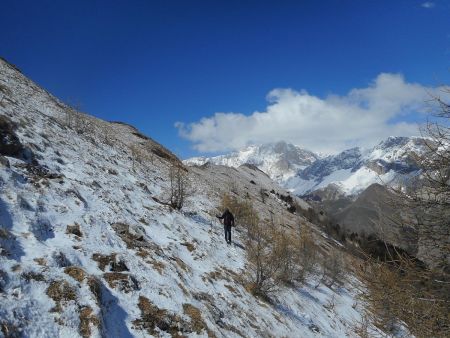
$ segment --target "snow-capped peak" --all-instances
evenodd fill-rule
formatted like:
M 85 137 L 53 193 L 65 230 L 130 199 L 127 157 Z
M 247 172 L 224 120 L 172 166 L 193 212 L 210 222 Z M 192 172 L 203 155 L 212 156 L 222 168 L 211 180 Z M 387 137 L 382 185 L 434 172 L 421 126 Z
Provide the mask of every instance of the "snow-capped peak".
M 298 171 L 310 165 L 319 158 L 315 153 L 284 141 L 279 142 L 248 146 L 240 150 L 224 155 L 212 157 L 196 157 L 185 160 L 184 163 L 190 165 L 202 165 L 206 163 L 212 163 L 218 165 L 222 165 L 234 167 L 238 167 L 246 163 L 253 164 L 270 176 L 276 182 L 281 183 L 296 175 Z
M 307 194 L 318 189 L 326 188 L 328 185 L 333 184 L 340 188 L 343 193 L 351 195 L 357 194 L 373 183 L 389 183 L 396 179 L 409 175 L 413 175 L 418 172 L 418 167 L 415 161 L 415 154 L 420 154 L 426 151 L 426 146 L 425 139 L 420 137 L 397 137 L 391 136 L 372 148 L 368 149 L 352 148 L 335 155 L 331 155 L 316 161 L 313 164 L 302 170 L 294 177 L 285 182 L 283 186 L 290 189 L 299 195 Z

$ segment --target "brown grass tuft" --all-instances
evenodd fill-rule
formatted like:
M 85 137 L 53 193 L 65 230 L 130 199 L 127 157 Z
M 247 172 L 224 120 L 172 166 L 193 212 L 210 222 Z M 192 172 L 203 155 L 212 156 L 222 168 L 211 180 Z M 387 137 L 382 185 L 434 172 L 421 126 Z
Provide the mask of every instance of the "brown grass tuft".
M 111 266 L 116 260 L 116 253 L 113 253 L 109 255 L 103 255 L 98 253 L 94 253 L 96 254 L 93 254 L 92 259 L 98 263 L 99 267 L 102 271 L 105 271 L 105 269 L 107 266 Z
M 101 303 L 101 288 L 102 284 L 101 284 L 100 280 L 95 277 L 91 276 L 90 275 L 87 279 L 87 283 L 92 294 L 94 295 L 98 305 L 99 304 Z
M 66 281 L 59 280 L 57 281 L 52 281 L 47 290 L 46 294 L 55 301 L 56 305 L 52 310 L 54 312 L 61 312 L 62 310 L 61 303 L 65 301 L 74 301 L 77 299 L 76 290 Z
M 137 281 L 130 275 L 128 274 L 117 272 L 109 272 L 104 274 L 103 276 L 111 288 L 115 288 L 121 290 L 125 292 L 130 292 L 139 288 Z
M 184 246 L 190 251 L 188 252 L 193 252 L 195 249 L 195 245 L 189 242 L 185 242 L 183 243 L 180 244 Z
M 203 320 L 201 314 L 200 310 L 191 304 L 189 304 L 185 303 L 184 305 L 183 303 L 183 308 L 184 314 L 185 314 L 191 318 L 191 322 L 192 328 L 197 334 L 200 334 L 206 327 L 206 325 Z
M 80 226 L 78 223 L 73 224 L 75 225 L 68 225 L 66 229 L 66 234 L 72 234 L 79 237 L 83 237 L 83 235 L 81 231 Z
M 81 283 L 86 277 L 86 273 L 85 272 L 82 268 L 74 266 L 69 266 L 64 269 L 64 272 L 76 280 Z
M 93 309 L 92 308 L 88 306 L 83 306 L 79 311 L 80 324 L 79 325 L 79 331 L 82 337 L 85 338 L 89 338 L 91 335 L 91 325 L 99 327 L 100 323 L 100 322 L 97 316 L 93 313 Z
M 46 258 L 35 258 L 34 260 L 38 265 L 42 266 L 46 266 L 47 264 L 46 260 L 44 259 Z

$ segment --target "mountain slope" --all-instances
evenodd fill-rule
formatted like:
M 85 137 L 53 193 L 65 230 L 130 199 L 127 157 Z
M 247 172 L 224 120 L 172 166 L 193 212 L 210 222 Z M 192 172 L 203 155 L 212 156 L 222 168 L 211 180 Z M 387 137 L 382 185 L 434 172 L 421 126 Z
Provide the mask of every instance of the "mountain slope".
M 128 125 L 106 122 L 74 111 L 40 88 L 7 63 L 0 59 L 0 126 L 3 136 L 0 142 L 0 324 L 3 336 L 50 337 L 109 337 L 174 336 L 178 335 L 227 337 L 250 336 L 254 337 L 283 336 L 311 337 L 316 336 L 356 336 L 353 325 L 362 320 L 363 304 L 356 302 L 361 285 L 351 274 L 342 288 L 335 290 L 313 281 L 295 288 L 281 287 L 273 298 L 273 304 L 268 304 L 250 294 L 241 280 L 248 270 L 242 231 L 238 227 L 233 235 L 234 247 L 227 247 L 222 237 L 222 227 L 214 218 L 223 188 L 229 180 L 237 183 L 239 195 L 250 197 L 262 214 L 269 204 L 278 214 L 287 207 L 275 194 L 269 194 L 270 201 L 258 201 L 260 188 L 287 193 L 273 185 L 264 174 L 252 167 L 246 166 L 236 169 L 212 166 L 188 171 L 194 191 L 182 211 L 176 211 L 165 204 L 169 187 L 169 168 L 177 159 L 171 152 Z M 305 219 L 285 211 L 287 223 L 298 225 Z M 316 229 L 323 251 L 334 244 Z M 334 307 L 326 307 L 332 299 Z M 374 327 L 373 334 L 381 334 Z
M 401 219 L 400 213 L 394 206 L 395 196 L 387 189 L 383 186 L 378 184 L 372 184 L 360 194 L 354 202 L 339 212 L 335 214 L 335 218 L 347 235 L 356 234 L 363 238 L 373 237 L 384 241 L 389 244 L 402 249 L 412 255 L 417 257 L 417 231 L 412 227 L 405 224 L 400 225 L 393 220 Z

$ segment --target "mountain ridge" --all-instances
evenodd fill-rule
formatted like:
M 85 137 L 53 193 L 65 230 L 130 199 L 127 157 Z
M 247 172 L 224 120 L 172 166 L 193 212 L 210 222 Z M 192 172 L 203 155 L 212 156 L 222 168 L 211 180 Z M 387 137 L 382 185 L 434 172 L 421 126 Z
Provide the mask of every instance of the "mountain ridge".
M 297 173 L 299 169 L 306 167 L 318 159 L 318 155 L 310 151 L 284 141 L 269 143 L 256 146 L 254 145 L 246 147 L 239 151 L 228 154 L 211 157 L 196 157 L 184 160 L 183 162 L 188 165 L 201 165 L 210 162 L 216 164 L 237 167 L 246 163 L 254 165 L 271 177 L 275 181 L 279 183 L 283 182 Z
M 283 147 L 279 147 L 276 152 L 274 144 L 249 146 L 240 151 L 236 151 L 228 154 L 212 157 L 197 157 L 182 161 L 188 165 L 201 165 L 208 162 L 236 167 L 248 162 L 255 165 L 283 187 L 300 196 L 310 194 L 316 190 L 325 188 L 331 184 L 335 184 L 345 195 L 353 195 L 358 194 L 374 183 L 387 183 L 394 182 L 398 175 L 404 177 L 417 173 L 418 167 L 415 161 L 417 155 L 424 152 L 425 144 L 424 137 L 401 137 L 391 136 L 371 148 L 365 149 L 358 147 L 347 149 L 337 154 L 322 156 L 283 141 L 279 143 L 298 151 L 298 157 L 291 164 L 289 154 L 283 152 Z

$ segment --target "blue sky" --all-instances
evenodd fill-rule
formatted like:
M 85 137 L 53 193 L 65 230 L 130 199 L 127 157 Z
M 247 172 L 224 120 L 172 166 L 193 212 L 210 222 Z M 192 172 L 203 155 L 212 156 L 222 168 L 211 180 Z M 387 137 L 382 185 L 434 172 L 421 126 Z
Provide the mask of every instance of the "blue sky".
M 386 135 L 381 130 L 387 126 L 389 133 L 412 134 L 411 124 L 421 119 L 421 115 L 407 110 L 418 110 L 417 101 L 420 90 L 431 91 L 443 83 L 450 84 L 450 1 L 391 0 L 387 1 L 68 1 L 0 1 L 0 55 L 16 65 L 27 75 L 59 98 L 81 106 L 84 111 L 107 120 L 118 120 L 131 123 L 184 158 L 204 152 L 216 153 L 233 149 L 252 142 L 271 141 L 283 138 L 319 151 L 336 151 L 347 145 L 366 145 Z M 349 135 L 345 129 L 349 119 L 359 121 L 356 125 L 348 125 L 350 129 L 362 128 L 361 132 Z M 393 94 L 392 87 L 400 93 L 401 100 L 385 97 Z M 340 133 L 331 133 L 334 124 L 340 126 Z M 315 121 L 332 124 L 321 129 Z M 377 122 L 374 117 L 383 115 Z

